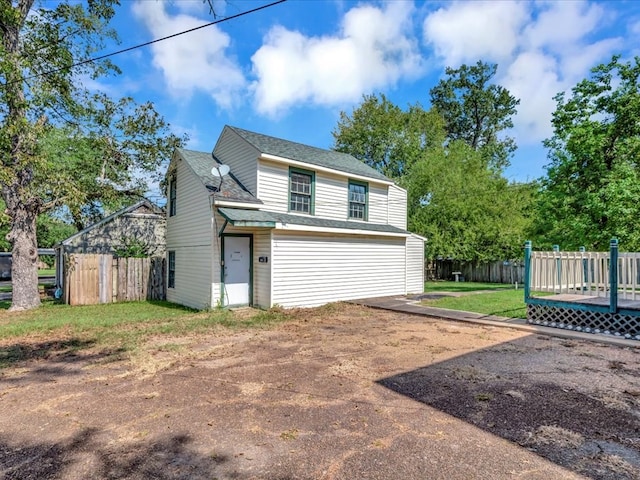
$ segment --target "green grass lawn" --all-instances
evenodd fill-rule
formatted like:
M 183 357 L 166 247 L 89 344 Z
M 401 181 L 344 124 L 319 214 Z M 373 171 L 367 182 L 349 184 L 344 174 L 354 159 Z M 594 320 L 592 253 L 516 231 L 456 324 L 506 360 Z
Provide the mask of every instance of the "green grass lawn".
M 41 277 L 50 277 L 55 276 L 55 268 L 52 268 L 48 269 L 39 269 L 38 272 L 38 276 Z M 6 285 L 4 286 L 0 286 L 0 293 L 4 293 L 11 292 L 12 290 L 12 286 L 10 285 Z M 40 283 L 39 285 L 42 289 L 44 284 Z M 0 305 L 0 308 L 9 308 L 7 307 L 3 307 Z M 0 302 L 1 305 L 4 302 Z
M 512 286 L 511 289 L 487 293 L 483 293 L 458 297 L 448 297 L 431 300 L 423 300 L 422 303 L 429 306 L 459 310 L 477 313 L 493 315 L 514 318 L 526 318 L 526 307 L 524 301 L 524 291 L 521 289 L 515 290 Z
M 0 292 L 3 293 L 12 292 L 12 285 L 7 285 L 3 286 L 0 286 Z M 39 283 L 39 289 L 42 290 L 46 287 L 52 287 L 52 283 Z M 0 305 L 0 309 L 3 308 Z
M 266 311 L 254 311 L 242 316 L 228 310 L 197 311 L 167 302 L 128 302 L 88 306 L 72 306 L 46 301 L 40 308 L 23 312 L 0 312 L 0 368 L 23 359 L 48 355 L 52 350 L 61 351 L 95 349 L 119 353 L 134 353 L 150 338 L 161 337 L 192 336 L 222 327 L 231 328 L 261 328 L 283 320 L 288 317 L 284 311 L 277 309 Z
M 450 292 L 468 292 L 484 290 L 514 290 L 514 285 L 506 284 L 471 282 L 438 281 L 437 281 L 425 282 L 425 293 L 432 293 L 445 291 Z

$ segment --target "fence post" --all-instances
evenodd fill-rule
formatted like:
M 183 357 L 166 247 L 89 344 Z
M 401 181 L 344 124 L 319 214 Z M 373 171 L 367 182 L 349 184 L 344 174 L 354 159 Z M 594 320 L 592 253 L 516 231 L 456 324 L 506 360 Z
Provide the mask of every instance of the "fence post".
M 610 298 L 609 313 L 616 313 L 618 305 L 618 241 L 616 238 L 612 238 L 610 242 L 610 262 L 609 266 L 610 294 Z
M 526 241 L 525 244 L 524 277 L 524 295 L 525 303 L 530 297 L 530 288 L 531 266 L 531 259 L 532 241 Z
M 556 262 L 556 272 L 557 278 L 558 292 L 555 292 L 556 289 L 554 287 L 554 293 L 562 293 L 562 274 L 561 269 L 562 271 L 561 259 L 557 257 Z M 552 246 L 553 253 L 554 252 L 559 252 L 561 248 L 557 244 Z
M 583 270 L 583 282 L 582 291 L 586 291 L 587 290 L 588 278 L 588 263 L 587 259 L 583 256 L 582 264 Z M 580 246 L 579 248 L 579 252 L 584 254 L 586 252 L 586 248 L 584 246 Z

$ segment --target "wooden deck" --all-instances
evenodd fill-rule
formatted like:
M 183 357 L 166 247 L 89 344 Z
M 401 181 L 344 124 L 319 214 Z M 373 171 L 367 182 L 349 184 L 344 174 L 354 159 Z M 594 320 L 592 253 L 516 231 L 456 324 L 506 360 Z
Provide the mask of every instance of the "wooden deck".
M 559 294 L 540 296 L 535 296 L 535 293 L 532 298 L 554 302 L 573 303 L 583 305 L 594 305 L 606 307 L 609 306 L 609 297 L 581 295 L 582 294 Z M 618 308 L 626 310 L 636 310 L 640 311 L 640 300 L 626 300 L 618 297 Z

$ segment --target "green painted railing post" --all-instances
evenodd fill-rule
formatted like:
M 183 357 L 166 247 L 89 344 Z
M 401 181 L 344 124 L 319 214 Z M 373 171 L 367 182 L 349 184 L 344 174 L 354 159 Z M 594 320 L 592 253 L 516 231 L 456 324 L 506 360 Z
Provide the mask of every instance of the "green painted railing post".
M 524 273 L 524 295 L 525 303 L 530 297 L 530 290 L 531 268 L 531 261 L 532 241 L 525 241 L 525 250 Z
M 616 238 L 612 238 L 610 242 L 610 261 L 609 265 L 610 295 L 609 313 L 616 313 L 618 305 L 618 241 Z
M 557 280 L 559 291 L 558 293 L 562 293 L 562 281 L 561 268 L 562 268 L 561 264 L 561 260 L 562 259 L 558 258 L 556 260 Z M 559 245 L 553 245 L 552 248 L 554 252 L 558 252 L 561 250 L 560 249 Z

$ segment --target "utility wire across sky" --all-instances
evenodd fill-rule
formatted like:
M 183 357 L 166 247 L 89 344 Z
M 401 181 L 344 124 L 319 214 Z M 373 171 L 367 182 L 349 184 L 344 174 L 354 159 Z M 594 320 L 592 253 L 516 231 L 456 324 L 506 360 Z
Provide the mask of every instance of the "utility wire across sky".
M 234 19 L 286 2 L 288 0 L 277 0 L 277 1 L 258 7 L 227 17 L 222 18 L 193 28 L 140 44 L 125 48 L 114 52 L 80 61 L 68 66 L 59 68 L 36 74 L 31 75 L 20 80 L 9 82 L 9 84 L 20 81 L 27 81 L 31 79 L 36 78 L 71 69 L 76 67 L 108 58 L 156 43 L 180 36 L 198 30 L 227 21 Z M 3 86 L 8 85 L 5 82 Z

